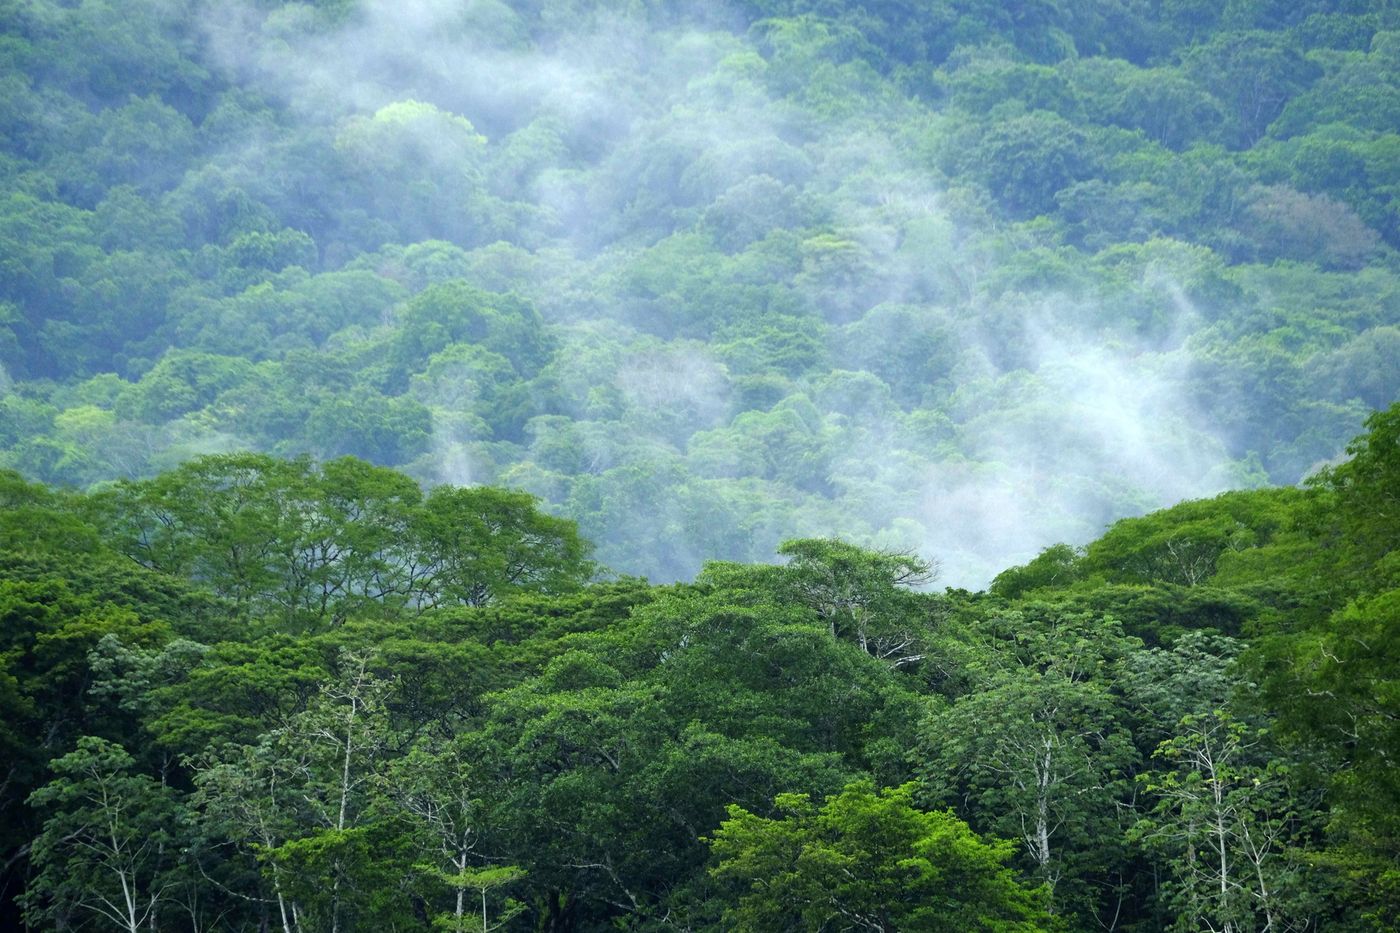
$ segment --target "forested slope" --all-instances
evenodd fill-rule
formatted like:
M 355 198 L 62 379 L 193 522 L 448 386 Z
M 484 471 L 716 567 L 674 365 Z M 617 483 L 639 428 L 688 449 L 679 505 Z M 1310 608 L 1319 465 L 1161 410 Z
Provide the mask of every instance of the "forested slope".
M 38 930 L 738 930 L 742 931 L 1393 930 L 1400 921 L 1400 786 L 1395 777 L 1400 566 L 1400 405 L 1373 417 L 1347 460 L 1304 488 L 1237 492 L 1122 521 L 1082 551 L 1062 545 L 999 575 L 988 593 L 930 590 L 927 563 L 826 538 L 787 541 L 782 566 L 710 562 L 693 583 L 654 586 L 633 578 L 598 581 L 577 531 L 517 492 L 440 486 L 425 495 L 403 474 L 348 458 L 318 465 L 245 454 L 200 458 L 172 472 L 84 497 L 3 477 L 0 517 L 0 729 L 4 920 Z
M 40 930 L 253 931 L 599 930 L 1384 931 L 1400 928 L 1400 561 L 1400 11 L 1353 0 L 574 3 L 551 0 L 0 0 L 0 925 Z
M 769 560 L 784 537 L 830 534 L 939 557 L 947 580 L 974 586 L 1053 541 L 1087 542 L 1114 518 L 1225 489 L 1298 481 L 1400 392 L 1400 305 L 1396 282 L 1400 21 L 1388 4 L 1353 2 L 1034 2 L 619 4 L 423 0 L 301 3 L 10 0 L 0 6 L 0 363 L 0 460 L 31 479 L 80 487 L 119 477 L 151 476 L 198 454 L 242 450 L 364 458 L 428 482 L 488 482 L 530 491 L 579 524 L 607 566 L 660 579 L 690 578 L 704 559 Z

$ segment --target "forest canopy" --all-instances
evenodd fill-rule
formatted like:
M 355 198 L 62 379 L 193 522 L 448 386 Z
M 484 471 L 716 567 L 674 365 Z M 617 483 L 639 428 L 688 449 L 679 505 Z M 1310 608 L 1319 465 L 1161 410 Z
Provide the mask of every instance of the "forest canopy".
M 140 933 L 627 930 L 1353 933 L 1400 930 L 1400 10 L 1366 0 L 881 0 L 639 0 L 0 0 L 0 928 Z
M 404 474 L 348 458 L 317 465 L 245 454 L 204 457 L 157 477 L 82 496 L 0 476 L 0 740 L 4 911 L 32 929 L 211 930 L 898 930 L 997 931 L 1265 929 L 1389 930 L 1400 917 L 1396 672 L 1400 404 L 1372 417 L 1347 460 L 1302 488 L 1237 492 L 1122 521 L 1085 549 L 1061 545 L 999 575 L 989 593 L 931 589 L 927 561 L 827 538 L 786 541 L 783 564 L 707 563 L 695 582 L 657 586 L 635 578 L 600 579 L 576 530 L 523 494 L 486 487 L 420 489 Z
M 946 581 L 975 587 L 1060 540 L 1082 546 L 1116 518 L 1231 489 L 1291 483 L 1339 456 L 1366 416 L 1400 394 L 1400 291 L 1396 285 L 1400 21 L 1388 5 L 1338 1 L 1193 3 L 780 2 L 589 4 L 358 0 L 324 2 L 30 0 L 5 4 L 0 121 L 0 462 L 32 480 L 83 488 L 114 479 L 147 479 L 199 454 L 251 451 L 324 460 L 353 455 L 428 483 L 493 484 L 527 491 L 578 525 L 606 566 L 658 580 L 691 579 L 705 559 L 770 560 L 782 539 L 839 535 L 862 545 L 938 556 Z

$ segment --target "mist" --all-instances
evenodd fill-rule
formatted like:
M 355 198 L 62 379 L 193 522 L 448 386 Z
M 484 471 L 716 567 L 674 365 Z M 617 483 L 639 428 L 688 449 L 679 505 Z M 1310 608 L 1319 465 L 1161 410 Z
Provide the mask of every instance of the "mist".
M 941 565 L 940 584 L 981 588 L 1001 569 L 1057 542 L 1084 543 L 1115 519 L 1246 482 L 1204 414 L 1192 410 L 1184 349 L 1152 350 L 1089 324 L 1102 314 L 1046 310 L 1056 296 L 1026 301 L 1013 348 L 976 325 L 993 312 L 964 295 L 967 280 L 997 275 L 997 264 L 960 251 L 988 218 L 949 212 L 938 174 L 909 147 L 855 114 L 805 126 L 787 104 L 734 76 L 775 67 L 752 53 L 745 36 L 715 27 L 743 20 L 716 4 L 660 23 L 603 10 L 593 15 L 591 31 L 551 37 L 545 49 L 528 47 L 525 23 L 502 4 L 375 0 L 341 28 L 287 41 L 267 41 L 307 10 L 291 7 L 268 16 L 249 3 L 219 5 L 206 21 L 213 65 L 288 107 L 301 120 L 344 126 L 385 119 L 386 109 L 410 100 L 432 105 L 447 126 L 407 126 L 394 140 L 433 173 L 458 171 L 470 156 L 452 137 L 450 121 L 484 136 L 483 187 L 532 202 L 538 213 L 514 241 L 532 254 L 544 246 L 634 285 L 611 301 L 581 307 L 568 296 L 521 281 L 496 282 L 532 296 L 547 320 L 572 325 L 611 319 L 638 345 L 578 371 L 590 349 L 566 329 L 560 354 L 569 417 L 586 422 L 621 420 L 638 449 L 605 451 L 593 440 L 579 468 L 584 474 L 685 457 L 688 440 L 735 415 L 730 369 L 702 344 L 684 339 L 702 333 L 667 291 L 678 266 L 647 268 L 643 251 L 705 218 L 722 216 L 731 250 L 804 222 L 802 200 L 845 191 L 841 212 L 823 219 L 835 243 L 796 272 L 806 313 L 841 326 L 888 302 L 912 303 L 920 316 L 958 319 L 944 334 L 961 368 L 941 385 L 911 388 L 942 393 L 955 415 L 943 448 L 909 436 L 910 411 L 897 405 L 853 415 L 824 410 L 818 430 L 847 439 L 827 469 L 840 481 L 801 496 L 805 505 L 774 525 L 757 528 L 740 555 L 709 554 L 683 543 L 708 537 L 684 513 L 696 479 L 657 483 L 654 498 L 636 501 L 624 528 L 611 527 L 575 501 L 554 502 L 598 540 L 604 559 L 634 552 L 638 525 L 670 529 L 669 554 L 640 569 L 618 560 L 615 569 L 681 578 L 694 572 L 703 556 L 765 558 L 782 537 L 826 533 L 890 548 L 913 548 Z M 492 467 L 474 462 L 471 427 L 448 403 L 435 418 L 430 463 L 419 472 L 431 481 L 469 483 L 492 478 Z M 563 488 L 516 467 L 515 480 L 550 498 Z M 764 470 L 740 458 L 718 473 L 736 481 Z M 524 165 L 505 166 L 532 132 L 540 139 Z M 1180 289 L 1163 279 L 1154 286 L 1179 308 Z M 718 514 L 742 525 L 745 519 L 730 502 Z M 836 336 L 831 351 L 838 359 L 852 351 Z M 983 394 L 1011 402 L 987 410 Z
M 78 485 L 150 473 L 196 453 L 255 447 L 282 455 L 359 456 L 404 470 L 424 483 L 500 483 L 528 490 L 580 525 L 609 569 L 664 580 L 691 578 L 705 559 L 771 560 L 783 538 L 834 535 L 871 547 L 916 551 L 942 567 L 938 585 L 977 588 L 1053 543 L 1088 543 L 1116 519 L 1233 488 L 1293 481 L 1337 454 L 1371 407 L 1399 388 L 1383 377 L 1352 378 L 1393 338 L 1386 318 L 1352 313 L 1370 294 L 1342 272 L 1269 270 L 1262 220 L 1230 208 L 1216 231 L 1196 237 L 1197 216 L 1144 226 L 1165 186 L 1122 182 L 1124 150 L 1192 178 L 1202 166 L 1125 126 L 1104 124 L 1089 138 L 1033 83 L 1095 79 L 1095 65 L 1023 66 L 1032 89 L 987 108 L 961 99 L 1020 61 L 1002 45 L 960 46 L 926 71 L 879 59 L 872 46 L 820 18 L 760 20 L 742 3 L 570 9 L 479 0 L 368 0 L 341 8 L 233 1 L 201 5 L 189 49 L 223 94 L 207 112 L 160 118 L 201 138 L 198 158 L 163 188 L 123 188 L 95 212 L 119 221 L 112 243 L 176 222 L 205 243 L 186 254 L 201 283 L 170 289 L 162 322 L 53 392 L 55 441 L 108 454 L 58 460 L 40 450 L 10 456 L 24 471 Z M 1292 287 L 1346 318 L 1350 331 L 1300 326 L 1274 305 Z M 1200 202 L 1246 203 L 1250 180 L 1224 171 Z M 433 286 L 464 282 L 469 289 L 418 307 Z M 114 273 L 98 270 L 92 304 L 106 299 Z M 1338 228 L 1370 230 L 1343 204 Z M 31 391 L 0 368 L 0 393 Z M 1336 248 L 1335 262 L 1356 263 L 1361 252 Z
M 0 559 L 6 564 L 0 746 L 13 765 L 1 785 L 0 928 L 176 928 L 461 929 L 466 918 L 499 930 L 763 929 L 855 917 L 906 930 L 951 922 L 1022 929 L 1347 928 L 1394 914 L 1394 633 L 1400 416 L 1400 9 L 1357 3 L 847 3 L 818 0 L 23 0 L 0 11 Z M 795 841 L 827 855 L 792 865 L 781 891 L 763 888 L 767 856 Z M 961 884 L 908 865 L 951 846 Z M 895 828 L 873 852 L 854 828 L 869 816 Z

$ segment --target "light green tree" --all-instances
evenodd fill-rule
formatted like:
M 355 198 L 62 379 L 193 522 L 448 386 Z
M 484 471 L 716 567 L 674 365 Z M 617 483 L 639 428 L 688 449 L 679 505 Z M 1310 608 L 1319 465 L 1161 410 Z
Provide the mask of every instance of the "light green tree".
M 1177 931 L 1300 931 L 1316 925 L 1308 904 L 1308 874 L 1294 846 L 1308 831 L 1307 807 L 1300 806 L 1300 796 L 1289 784 L 1290 766 L 1268 742 L 1267 734 L 1218 709 L 1202 715 L 1188 715 L 1181 720 L 1177 735 L 1161 743 L 1155 756 L 1167 766 L 1164 771 L 1140 775 L 1139 780 L 1156 801 L 1151 811 L 1129 834 L 1165 858 L 1170 875 L 1164 896 L 1176 916 Z
M 1040 904 L 1040 895 L 1020 885 L 1006 864 L 1011 845 L 983 840 L 949 812 L 923 812 L 912 806 L 913 785 L 877 791 L 870 784 L 853 784 L 818 806 L 804 794 L 780 794 L 774 802 L 778 815 L 770 819 L 733 805 L 710 842 L 717 863 L 710 871 L 721 887 L 725 929 L 766 933 L 810 930 L 951 933 L 974 931 L 1021 933 L 1055 928 Z
M 502 927 L 525 907 L 511 898 L 500 904 L 494 919 L 488 911 L 492 893 L 525 878 L 525 871 L 517 866 L 486 862 L 478 847 L 489 818 L 490 794 L 499 792 L 499 782 L 487 772 L 481 744 L 473 735 L 461 735 L 445 741 L 426 736 L 404 756 L 392 762 L 384 773 L 381 797 L 410 824 L 417 869 L 447 887 L 452 897 L 452 908 L 433 917 L 434 927 L 458 932 L 475 930 L 485 933 Z M 480 903 L 480 925 L 471 914 L 467 900 L 473 894 Z

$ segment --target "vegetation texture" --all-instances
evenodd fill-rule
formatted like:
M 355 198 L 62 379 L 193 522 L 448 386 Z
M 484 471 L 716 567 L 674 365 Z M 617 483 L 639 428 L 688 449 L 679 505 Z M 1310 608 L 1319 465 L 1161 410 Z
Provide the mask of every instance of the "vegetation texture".
M 76 486 L 159 474 L 198 454 L 254 450 L 282 456 L 359 457 L 430 483 L 487 483 L 530 491 L 577 524 L 608 567 L 658 580 L 690 579 L 705 559 L 770 560 L 782 539 L 838 535 L 866 546 L 938 555 L 947 581 L 974 587 L 1059 540 L 1083 545 L 1114 519 L 1229 489 L 1298 481 L 1400 394 L 1400 210 L 1400 12 L 1360 0 L 831 3 L 791 0 L 571 4 L 554 0 L 223 0 L 13 0 L 0 5 L 0 365 L 0 462 L 37 481 Z
M 1388 0 L 719 0 L 0 0 L 0 928 L 127 933 L 533 931 L 1385 933 L 1400 926 L 1400 11 Z
M 1121 522 L 1084 550 L 1062 545 L 998 576 L 987 593 L 927 591 L 927 563 L 826 538 L 788 541 L 781 566 L 710 562 L 694 582 L 657 586 L 632 578 L 599 581 L 576 530 L 520 493 L 439 486 L 424 497 L 402 473 L 344 458 L 318 467 L 256 455 L 205 456 L 165 475 L 87 495 L 49 490 L 8 473 L 0 487 L 0 702 L 5 910 L 34 929 L 366 931 L 675 929 L 776 931 L 1391 930 L 1400 920 L 1397 646 L 1400 404 L 1372 417 L 1348 460 L 1303 488 L 1231 493 Z

